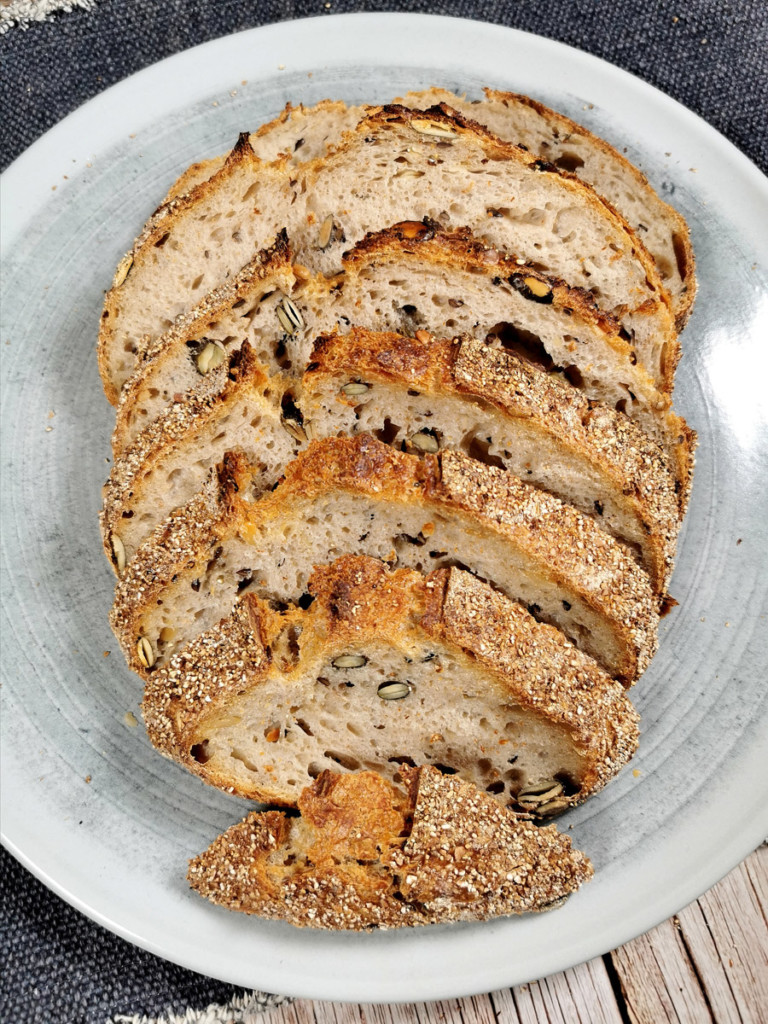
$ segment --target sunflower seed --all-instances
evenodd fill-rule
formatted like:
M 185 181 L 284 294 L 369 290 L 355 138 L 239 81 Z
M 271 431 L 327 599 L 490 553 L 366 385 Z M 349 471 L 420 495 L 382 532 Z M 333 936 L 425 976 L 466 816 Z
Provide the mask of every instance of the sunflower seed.
M 305 326 L 303 318 L 299 310 L 293 302 L 286 295 L 276 307 L 276 312 L 281 325 L 287 334 L 292 334 Z
M 553 780 L 549 780 L 544 782 L 531 786 L 519 793 L 517 797 L 517 801 L 519 805 L 525 808 L 536 808 L 549 802 L 562 795 L 563 791 L 563 785 Z
M 423 432 L 416 432 L 408 438 L 408 443 L 420 451 L 427 453 L 437 453 L 439 450 L 439 441 L 431 434 Z
M 334 220 L 332 216 L 328 216 L 323 222 L 320 228 L 318 238 L 318 247 L 324 250 L 330 243 L 334 227 Z
M 339 656 L 332 661 L 333 667 L 340 669 L 350 669 L 362 667 L 366 664 L 368 659 L 364 655 L 345 654 Z
M 457 134 L 445 125 L 441 123 L 424 119 L 414 119 L 410 122 L 412 128 L 418 133 L 442 139 L 451 140 L 458 138 Z
M 394 681 L 389 681 L 378 685 L 377 693 L 380 698 L 386 700 L 396 700 L 404 698 L 411 692 L 410 684 L 406 682 Z
M 405 169 L 398 172 L 394 175 L 395 178 L 410 177 L 414 178 L 418 178 L 424 175 L 424 172 L 410 169 Z
M 215 342 L 210 341 L 205 345 L 196 358 L 196 364 L 198 371 L 201 375 L 206 375 L 210 370 L 214 369 L 224 361 L 225 353 L 223 346 Z
M 110 540 L 116 567 L 119 574 L 123 571 L 126 565 L 126 555 L 124 546 L 119 536 L 112 534 Z
M 539 806 L 535 810 L 536 815 L 547 816 L 555 814 L 566 809 L 569 805 L 568 799 L 563 798 L 560 798 L 551 800 L 544 804 Z
M 151 668 L 155 662 L 155 655 L 150 641 L 145 637 L 140 637 L 137 643 L 137 655 L 140 662 L 145 668 Z
M 119 288 L 125 281 L 133 265 L 133 257 L 130 253 L 123 256 L 116 269 L 112 285 L 113 288 Z
M 367 393 L 370 387 L 368 384 L 361 382 L 349 382 L 341 388 L 342 392 L 349 397 L 359 396 Z

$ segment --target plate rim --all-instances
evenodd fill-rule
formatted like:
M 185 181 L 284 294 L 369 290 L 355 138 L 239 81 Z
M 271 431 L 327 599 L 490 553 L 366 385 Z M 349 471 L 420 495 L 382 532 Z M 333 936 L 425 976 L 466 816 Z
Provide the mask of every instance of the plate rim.
M 217 48 L 225 50 L 232 40 L 257 35 L 269 47 L 271 35 L 278 38 L 334 21 L 421 25 L 425 23 L 450 25 L 453 32 L 499 35 L 520 39 L 524 45 L 533 41 L 549 50 L 565 52 L 571 61 L 575 60 L 610 77 L 617 77 L 630 88 L 649 92 L 680 116 L 681 110 L 700 134 L 717 144 L 718 150 L 737 163 L 739 172 L 747 176 L 758 191 L 768 197 L 768 181 L 757 166 L 733 144 L 700 117 L 647 82 L 602 59 L 554 40 L 492 23 L 439 15 L 359 12 L 352 14 L 317 16 L 261 26 L 217 38 L 172 55 L 122 80 L 73 111 L 38 139 L 3 172 L 0 200 L 5 217 L 10 215 L 11 229 L 3 232 L 3 249 L 12 248 L 16 234 L 29 215 L 22 212 L 24 204 L 9 208 L 20 192 L 50 198 L 48 181 L 42 194 L 38 175 L 26 176 L 29 161 L 44 163 L 41 157 L 95 115 L 99 116 L 114 103 L 121 104 L 123 95 L 154 88 L 153 79 L 167 77 L 185 79 L 175 72 L 202 51 Z M 40 881 L 85 915 L 133 944 L 189 969 L 209 973 L 204 963 L 174 956 L 173 952 L 121 925 L 99 909 L 88 904 L 87 898 L 70 890 L 34 861 L 34 856 L 21 848 L 11 832 L 3 831 L 2 843 Z M 729 837 L 723 848 L 730 852 L 713 867 L 711 862 L 689 876 L 688 888 L 670 904 L 669 898 L 646 901 L 648 906 L 664 905 L 665 910 L 656 909 L 645 915 L 654 919 L 639 931 L 632 926 L 632 935 L 641 934 L 667 918 L 702 893 L 743 859 L 761 841 L 767 824 L 756 815 L 753 829 Z M 451 989 L 451 978 L 424 979 L 406 994 L 393 999 L 390 992 L 386 1001 L 399 1002 L 452 997 L 489 991 L 486 983 L 469 991 L 463 981 L 458 988 Z M 370 979 L 365 979 L 366 999 L 359 987 L 351 994 L 339 995 L 337 990 L 304 990 L 299 982 L 290 986 L 297 996 L 345 1001 L 370 1001 L 371 995 L 383 994 L 387 986 L 378 977 L 372 987 Z M 603 939 L 595 939 L 592 945 L 584 943 L 585 954 L 579 961 L 558 962 L 542 967 L 538 977 L 563 969 L 606 951 Z M 213 976 L 237 984 L 254 983 L 222 975 L 218 969 Z M 504 980 L 491 986 L 498 987 L 533 979 L 527 974 L 511 982 Z M 214 93 L 218 87 L 209 83 L 200 92 L 206 95 Z M 113 139 L 99 139 L 99 150 L 109 148 Z M 626 933 L 627 929 L 616 924 L 611 934 Z M 609 948 L 613 948 L 633 936 L 626 935 Z M 692 879 L 708 878 L 703 888 Z M 125 136 L 115 130 L 114 140 Z M 232 76 L 225 73 L 223 77 L 231 82 Z M 186 95 L 186 103 L 195 102 Z M 156 114 L 148 120 L 157 121 Z M 692 887 L 698 891 L 690 896 Z

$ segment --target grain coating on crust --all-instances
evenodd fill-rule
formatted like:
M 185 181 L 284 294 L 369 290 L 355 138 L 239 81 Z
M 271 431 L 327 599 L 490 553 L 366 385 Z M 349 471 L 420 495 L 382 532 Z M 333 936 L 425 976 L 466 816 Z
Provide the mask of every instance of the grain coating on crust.
M 578 389 L 513 354 L 494 349 L 473 338 L 450 340 L 409 338 L 394 333 L 352 328 L 348 335 L 330 334 L 317 339 L 303 384 L 308 399 L 313 389 L 329 385 L 336 376 L 395 385 L 435 396 L 457 396 L 494 409 L 510 419 L 523 417 L 577 461 L 585 461 L 596 468 L 603 479 L 610 480 L 624 504 L 633 507 L 647 534 L 650 551 L 647 566 L 657 594 L 663 596 L 672 569 L 679 522 L 677 498 L 668 459 L 656 443 L 631 420 L 602 403 L 589 401 Z
M 567 897 L 594 874 L 590 862 L 553 825 L 542 829 L 498 806 L 493 799 L 467 783 L 427 767 L 406 769 L 406 795 L 369 771 L 346 777 L 325 771 L 300 797 L 301 819 L 289 819 L 277 812 L 253 813 L 218 837 L 204 853 L 190 861 L 188 881 L 199 894 L 224 907 L 300 926 L 338 930 L 357 930 L 485 920 L 500 916 L 543 910 Z
M 144 499 L 142 491 L 146 480 L 153 471 L 163 469 L 165 461 L 184 454 L 186 448 L 207 425 L 214 425 L 232 412 L 233 408 L 248 395 L 252 413 L 277 420 L 280 396 L 286 383 L 267 376 L 248 344 L 233 352 L 228 362 L 224 362 L 203 377 L 195 389 L 183 395 L 139 435 L 135 443 L 116 460 L 103 490 L 103 506 L 100 517 L 105 553 L 111 559 L 111 538 L 114 533 L 121 535 L 120 525 L 125 516 L 133 517 L 135 509 L 141 510 Z M 194 450 L 186 453 L 190 461 L 194 462 Z M 270 400 L 264 394 L 270 390 L 275 397 Z
M 407 647 L 424 637 L 456 656 L 469 655 L 484 685 L 497 687 L 507 700 L 568 731 L 581 755 L 581 787 L 567 799 L 576 804 L 598 790 L 628 762 L 638 745 L 638 717 L 621 686 L 552 627 L 538 622 L 523 608 L 461 569 L 439 570 L 425 577 L 410 569 L 391 570 L 376 559 L 346 555 L 329 566 L 316 567 L 308 587 L 316 599 L 305 612 L 294 606 L 280 616 L 253 594 L 246 595 L 225 621 L 197 638 L 147 679 L 142 709 L 150 738 L 158 749 L 210 783 L 251 798 L 285 805 L 285 792 L 275 788 L 266 772 L 254 779 L 247 794 L 232 786 L 232 779 L 213 775 L 210 767 L 196 759 L 192 747 L 215 722 L 235 707 L 239 694 L 256 692 L 269 679 L 306 679 L 310 689 L 320 666 L 348 646 L 378 640 Z M 298 636 L 299 652 L 295 666 L 287 671 L 269 655 L 280 632 L 292 628 Z
M 570 506 L 502 470 L 486 466 L 456 451 L 420 458 L 398 452 L 365 434 L 350 438 L 330 438 L 314 442 L 286 468 L 284 479 L 275 490 L 251 505 L 238 495 L 238 475 L 247 480 L 249 468 L 234 457 L 228 462 L 228 478 L 217 491 L 212 481 L 205 493 L 177 512 L 142 544 L 117 586 L 110 622 L 133 669 L 141 670 L 134 648 L 146 613 L 172 582 L 198 578 L 214 549 L 236 533 L 255 545 L 269 523 L 287 521 L 302 503 L 340 491 L 382 502 L 424 509 L 427 516 L 446 515 L 462 524 L 462 530 L 481 531 L 509 546 L 510 553 L 521 552 L 540 576 L 580 601 L 606 624 L 616 649 L 616 675 L 629 683 L 643 672 L 656 648 L 658 616 L 650 583 L 627 549 Z

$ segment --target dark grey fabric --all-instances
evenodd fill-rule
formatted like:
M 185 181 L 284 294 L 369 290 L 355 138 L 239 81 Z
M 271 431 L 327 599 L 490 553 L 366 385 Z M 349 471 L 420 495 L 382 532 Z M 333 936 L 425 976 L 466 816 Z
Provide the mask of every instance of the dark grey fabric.
M 16 157 L 42 132 L 105 87 L 166 56 L 215 37 L 273 21 L 357 11 L 413 11 L 459 16 L 504 24 L 551 37 L 604 58 L 645 79 L 701 115 L 764 168 L 768 169 L 768 5 L 765 0 L 546 0 L 368 0 L 333 0 L 329 11 L 322 0 L 102 0 L 95 10 L 55 15 L 53 22 L 34 25 L 28 32 L 11 31 L 0 42 L 4 60 L 3 113 L 0 142 L 3 166 Z
M 768 9 L 766 0 L 503 0 L 402 0 L 398 3 L 333 0 L 330 13 L 322 0 L 104 0 L 92 11 L 77 10 L 23 31 L 13 30 L 0 39 L 3 64 L 0 154 L 4 167 L 49 127 L 107 86 L 172 53 L 225 34 L 277 20 L 356 11 L 414 11 L 476 18 L 520 28 L 563 41 L 606 59 L 652 83 L 704 117 L 764 169 L 768 169 Z M 90 922 L 50 893 L 2 850 L 0 861 L 4 906 L 2 929 L 3 971 L 0 992 L 0 1019 L 15 1024 L 101 1024 L 114 1013 L 156 1014 L 166 1009 L 202 1008 L 212 1001 L 227 1001 L 235 989 L 183 970 L 126 944 Z

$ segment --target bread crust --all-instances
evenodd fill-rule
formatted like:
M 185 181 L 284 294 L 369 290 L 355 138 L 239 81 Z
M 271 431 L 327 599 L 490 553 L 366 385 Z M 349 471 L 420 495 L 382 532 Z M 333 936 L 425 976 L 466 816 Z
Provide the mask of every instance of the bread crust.
M 228 830 L 189 865 L 188 881 L 199 894 L 224 907 L 305 927 L 353 930 L 434 924 L 460 920 L 485 920 L 502 915 L 544 910 L 566 898 L 593 874 L 590 862 L 553 826 L 541 829 L 504 809 L 471 785 L 427 767 L 406 770 L 406 795 L 369 771 L 343 776 L 326 771 L 300 796 L 302 819 L 289 819 L 277 812 L 255 813 Z
M 511 419 L 523 417 L 579 461 L 586 461 L 609 481 L 630 513 L 641 521 L 647 538 L 645 564 L 658 596 L 663 599 L 672 569 L 680 517 L 672 472 L 665 454 L 633 421 L 603 404 L 589 401 L 579 390 L 511 354 L 495 350 L 472 338 L 451 340 L 409 338 L 389 332 L 379 332 L 353 327 L 348 335 L 330 334 L 317 339 L 303 383 L 305 415 L 310 413 L 311 392 L 344 372 L 352 379 L 389 383 L 439 397 L 461 396 L 494 410 Z
M 656 649 L 658 616 L 650 583 L 627 549 L 570 506 L 501 470 L 475 462 L 463 454 L 450 451 L 421 458 L 397 452 L 366 434 L 350 438 L 330 438 L 315 442 L 287 467 L 283 482 L 271 493 L 251 505 L 237 494 L 246 487 L 250 469 L 235 457 L 227 459 L 222 473 L 185 507 L 175 512 L 141 547 L 118 583 L 110 621 L 132 669 L 142 672 L 135 645 L 143 632 L 143 616 L 173 580 L 197 578 L 217 546 L 235 534 L 254 544 L 268 523 L 285 520 L 294 504 L 338 491 L 424 509 L 426 516 L 441 513 L 456 517 L 470 529 L 481 530 L 524 552 L 543 577 L 579 600 L 608 623 L 616 644 L 616 676 L 629 684 L 643 672 Z
M 308 586 L 316 599 L 305 612 L 294 606 L 281 616 L 253 594 L 246 594 L 222 623 L 199 636 L 157 671 L 147 674 L 142 710 L 151 741 L 164 755 L 174 759 L 207 782 L 237 795 L 277 805 L 292 805 L 293 799 L 264 772 L 250 780 L 247 788 L 230 776 L 214 774 L 209 764 L 195 757 L 195 749 L 217 718 L 234 707 L 237 697 L 287 673 L 272 655 L 279 634 L 291 627 L 299 637 L 299 655 L 288 675 L 299 678 L 346 648 L 372 638 L 404 644 L 423 635 L 452 652 L 471 656 L 479 671 L 516 704 L 569 731 L 583 759 L 580 787 L 566 798 L 573 805 L 602 788 L 633 756 L 638 743 L 638 716 L 620 685 L 553 627 L 538 622 L 522 607 L 461 569 L 439 570 L 425 577 L 410 569 L 391 570 L 376 559 L 346 555 L 329 566 L 317 567 Z

